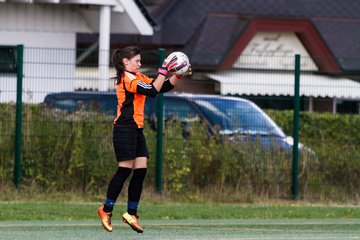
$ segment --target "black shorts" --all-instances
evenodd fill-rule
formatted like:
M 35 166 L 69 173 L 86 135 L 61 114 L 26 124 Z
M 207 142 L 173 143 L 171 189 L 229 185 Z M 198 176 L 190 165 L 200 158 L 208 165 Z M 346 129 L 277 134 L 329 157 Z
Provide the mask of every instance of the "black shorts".
M 143 129 L 127 127 L 122 127 L 114 126 L 113 131 L 113 144 L 117 161 L 119 162 L 122 161 L 133 160 L 138 157 L 149 157 L 145 137 L 143 133 Z

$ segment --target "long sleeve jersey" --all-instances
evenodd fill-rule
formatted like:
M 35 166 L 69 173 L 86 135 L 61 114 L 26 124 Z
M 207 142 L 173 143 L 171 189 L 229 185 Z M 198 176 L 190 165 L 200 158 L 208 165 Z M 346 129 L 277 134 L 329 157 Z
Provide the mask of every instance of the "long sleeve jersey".
M 145 104 L 146 96 L 155 97 L 158 93 L 163 92 L 171 91 L 174 87 L 167 78 L 159 92 L 158 92 L 152 84 L 154 80 L 141 73 L 134 73 L 125 71 L 119 83 L 116 87 L 116 91 L 118 103 L 117 108 L 117 115 L 114 121 L 114 125 L 119 126 L 132 127 L 143 128 L 144 122 L 144 108 Z

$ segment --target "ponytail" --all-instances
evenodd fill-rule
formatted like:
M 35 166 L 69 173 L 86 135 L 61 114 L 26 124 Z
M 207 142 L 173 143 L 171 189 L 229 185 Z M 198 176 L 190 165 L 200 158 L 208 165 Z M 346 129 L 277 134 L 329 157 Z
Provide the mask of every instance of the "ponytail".
M 112 57 L 112 62 L 115 68 L 116 72 L 116 76 L 111 79 L 116 79 L 116 85 L 118 85 L 121 81 L 121 79 L 124 73 L 125 69 L 125 67 L 123 61 L 124 58 L 130 59 L 139 54 L 140 54 L 141 50 L 138 47 L 134 46 L 129 46 L 122 49 L 118 49 L 113 52 Z

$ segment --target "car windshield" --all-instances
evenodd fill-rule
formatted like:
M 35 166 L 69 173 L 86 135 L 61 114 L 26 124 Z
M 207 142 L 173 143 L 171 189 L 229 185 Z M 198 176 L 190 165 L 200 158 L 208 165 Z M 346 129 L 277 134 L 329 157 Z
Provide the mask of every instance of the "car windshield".
M 221 99 L 221 100 L 214 98 L 194 98 L 193 100 L 199 105 L 204 115 L 206 115 L 212 125 L 219 125 L 221 133 L 243 133 L 264 134 L 268 135 L 273 134 L 283 136 L 284 134 L 271 120 L 268 116 L 254 105 L 249 102 L 232 99 Z

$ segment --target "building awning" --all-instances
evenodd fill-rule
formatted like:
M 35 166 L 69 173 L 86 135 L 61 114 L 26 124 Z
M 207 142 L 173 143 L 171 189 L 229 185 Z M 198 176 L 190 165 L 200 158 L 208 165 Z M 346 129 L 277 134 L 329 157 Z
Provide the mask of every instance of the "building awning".
M 225 71 L 207 74 L 209 78 L 220 82 L 220 92 L 225 95 L 229 94 L 233 95 L 237 94 L 241 95 L 280 96 L 294 96 L 295 73 L 265 72 L 238 70 L 229 70 Z M 325 97 L 341 99 L 347 99 L 360 100 L 360 83 L 345 78 L 305 73 L 300 74 L 300 96 L 311 97 Z

